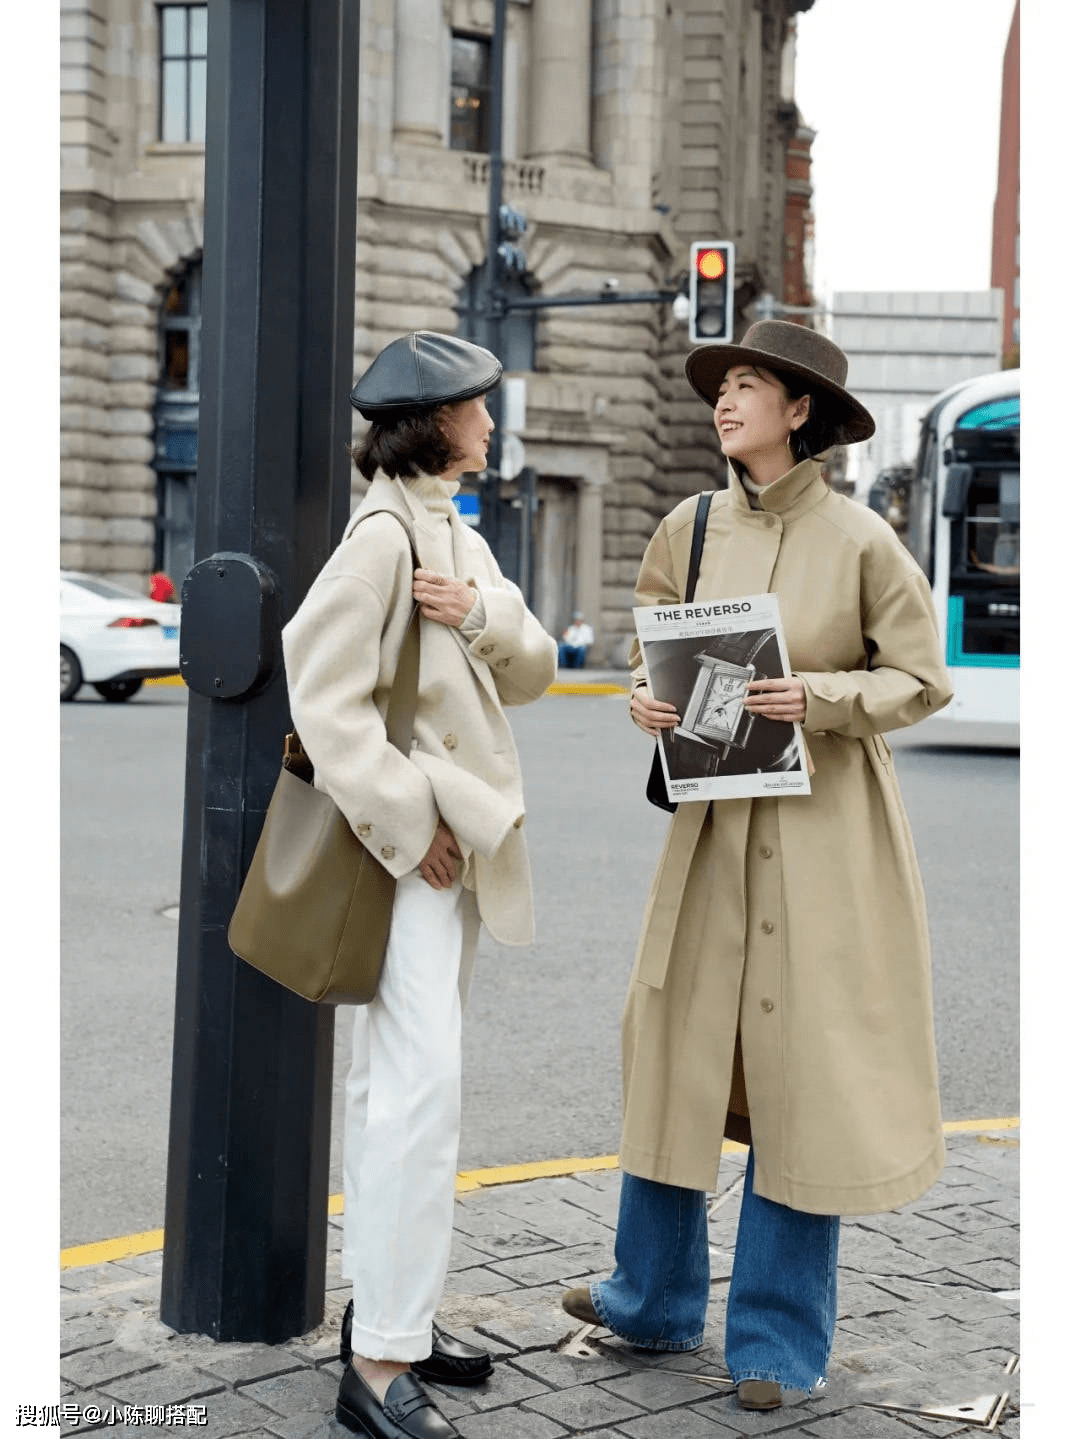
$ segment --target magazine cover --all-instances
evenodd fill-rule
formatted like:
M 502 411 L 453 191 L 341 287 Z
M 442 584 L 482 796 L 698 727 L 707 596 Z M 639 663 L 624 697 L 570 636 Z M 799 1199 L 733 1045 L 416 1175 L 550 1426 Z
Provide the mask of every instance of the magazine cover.
M 675 801 L 810 794 L 810 781 L 801 725 L 771 720 L 747 711 L 743 703 L 749 682 L 756 679 L 789 677 L 790 671 L 776 596 L 769 594 L 651 608 L 635 607 L 634 618 L 652 696 L 677 706 L 680 725 L 661 732 L 660 751 L 669 800 Z

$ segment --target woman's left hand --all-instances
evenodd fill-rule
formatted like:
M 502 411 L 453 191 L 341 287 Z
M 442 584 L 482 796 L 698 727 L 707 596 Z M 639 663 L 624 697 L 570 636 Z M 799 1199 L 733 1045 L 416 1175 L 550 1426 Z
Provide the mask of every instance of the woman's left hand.
M 458 629 L 477 599 L 476 590 L 462 581 L 427 569 L 419 568 L 414 571 L 413 598 L 419 603 L 423 617 Z
M 766 679 L 749 682 L 744 705 L 750 712 L 775 721 L 800 722 L 806 718 L 806 696 L 803 682 L 797 677 Z

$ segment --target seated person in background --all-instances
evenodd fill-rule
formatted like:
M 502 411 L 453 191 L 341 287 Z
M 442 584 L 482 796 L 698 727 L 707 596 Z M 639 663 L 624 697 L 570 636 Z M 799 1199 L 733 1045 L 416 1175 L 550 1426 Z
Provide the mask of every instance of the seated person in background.
M 558 663 L 561 668 L 580 668 L 584 667 L 588 649 L 594 643 L 594 633 L 592 627 L 588 624 L 582 611 L 574 610 L 572 622 L 563 633 L 559 648 Z

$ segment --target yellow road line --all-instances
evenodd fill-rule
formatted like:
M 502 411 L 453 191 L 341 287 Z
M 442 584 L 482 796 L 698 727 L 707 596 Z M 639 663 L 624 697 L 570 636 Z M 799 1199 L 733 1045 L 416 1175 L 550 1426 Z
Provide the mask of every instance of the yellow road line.
M 115 1239 L 100 1241 L 62 1249 L 60 1256 L 60 1270 L 96 1265 L 120 1259 L 157 1251 L 163 1248 L 164 1230 L 158 1229 Z
M 1020 1127 L 1020 1117 L 1015 1117 L 996 1118 L 960 1121 L 951 1121 L 943 1123 L 943 1129 L 946 1134 L 957 1133 L 990 1132 L 1004 1130 L 1016 1129 Z
M 620 684 L 608 682 L 585 683 L 557 682 L 549 686 L 545 693 L 549 695 L 623 695 L 629 693 L 628 687 Z
M 565 1177 L 579 1173 L 617 1169 L 618 1155 L 594 1157 L 571 1157 L 458 1172 L 456 1185 L 457 1193 L 467 1193 L 490 1187 L 524 1182 L 540 1178 Z M 66 1248 L 60 1252 L 60 1270 L 90 1266 L 157 1251 L 163 1248 L 164 1230 L 158 1229 L 123 1237 Z M 983 1133 L 1019 1129 L 1020 1117 L 1008 1117 L 946 1122 L 943 1126 L 945 1133 Z M 344 1212 L 344 1196 L 336 1193 L 329 1198 L 328 1215 L 337 1216 Z M 723 1146 L 723 1154 L 740 1153 L 746 1146 L 725 1139 Z
M 550 695 L 621 695 L 630 693 L 626 686 L 611 682 L 580 683 L 568 682 L 557 682 L 548 687 L 546 693 Z M 180 674 L 176 675 L 150 678 L 144 682 L 148 685 L 184 686 L 185 682 Z

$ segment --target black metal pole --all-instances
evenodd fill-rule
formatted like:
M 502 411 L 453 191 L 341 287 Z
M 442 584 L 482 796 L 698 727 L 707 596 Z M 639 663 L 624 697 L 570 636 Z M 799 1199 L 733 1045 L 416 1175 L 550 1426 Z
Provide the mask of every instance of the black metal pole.
M 345 523 L 349 501 L 348 444 L 354 313 L 359 35 L 358 0 L 214 0 L 209 9 L 203 347 L 195 554 L 201 558 L 182 585 L 181 666 L 190 694 L 161 1319 L 173 1328 L 226 1340 L 279 1342 L 317 1326 L 324 1307 L 333 1010 L 305 1003 L 233 957 L 226 940 L 228 924 L 277 774 L 289 714 L 278 637 Z

